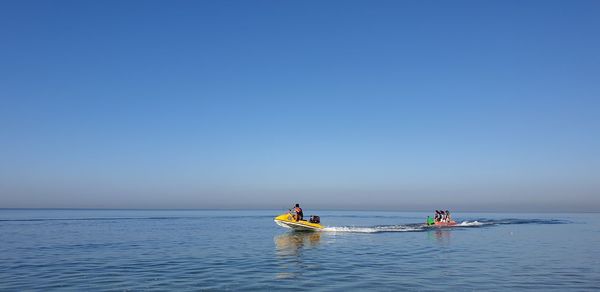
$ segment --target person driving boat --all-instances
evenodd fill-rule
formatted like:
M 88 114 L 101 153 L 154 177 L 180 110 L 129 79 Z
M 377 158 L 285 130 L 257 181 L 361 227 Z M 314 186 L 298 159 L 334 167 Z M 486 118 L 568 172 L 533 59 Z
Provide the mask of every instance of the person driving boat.
M 303 212 L 298 203 L 296 203 L 294 208 L 293 209 L 294 215 L 294 220 L 297 221 L 303 220 Z
M 307 231 L 322 230 L 326 227 L 320 224 L 320 217 L 315 215 L 310 216 L 308 220 L 303 218 L 303 211 L 299 204 L 295 204 L 294 208 L 288 210 L 288 213 L 282 214 L 275 217 L 274 220 L 277 225 L 295 230 L 302 231 Z

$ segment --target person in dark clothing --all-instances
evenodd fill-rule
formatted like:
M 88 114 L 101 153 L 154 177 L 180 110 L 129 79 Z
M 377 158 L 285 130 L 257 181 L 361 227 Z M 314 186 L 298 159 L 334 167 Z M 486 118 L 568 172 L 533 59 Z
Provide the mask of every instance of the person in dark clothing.
M 299 205 L 300 204 L 295 204 L 295 206 L 293 210 L 295 214 L 294 216 L 296 221 L 302 220 L 303 218 L 303 212 Z

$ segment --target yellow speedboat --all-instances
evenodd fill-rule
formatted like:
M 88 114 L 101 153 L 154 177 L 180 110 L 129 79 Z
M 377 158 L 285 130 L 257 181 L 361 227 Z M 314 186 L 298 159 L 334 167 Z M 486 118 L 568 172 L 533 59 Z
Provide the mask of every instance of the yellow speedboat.
M 295 230 L 302 231 L 318 231 L 324 228 L 320 223 L 320 218 L 317 216 L 311 216 L 309 220 L 302 220 L 296 221 L 291 213 L 287 213 L 278 216 L 274 218 L 275 223 L 283 227 L 288 228 Z

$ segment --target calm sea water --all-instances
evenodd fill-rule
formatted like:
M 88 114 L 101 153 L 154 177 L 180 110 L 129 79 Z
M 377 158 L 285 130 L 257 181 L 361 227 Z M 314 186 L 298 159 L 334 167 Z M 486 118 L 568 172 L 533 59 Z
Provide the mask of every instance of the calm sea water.
M 454 213 L 454 218 L 464 226 L 450 228 L 424 228 L 420 225 L 428 213 L 341 211 L 305 212 L 320 215 L 328 231 L 313 233 L 291 232 L 276 225 L 271 219 L 282 211 L 116 210 L 0 210 L 0 291 L 45 290 L 267 290 L 293 289 L 325 291 L 356 290 L 501 290 L 600 290 L 600 214 L 544 214 Z

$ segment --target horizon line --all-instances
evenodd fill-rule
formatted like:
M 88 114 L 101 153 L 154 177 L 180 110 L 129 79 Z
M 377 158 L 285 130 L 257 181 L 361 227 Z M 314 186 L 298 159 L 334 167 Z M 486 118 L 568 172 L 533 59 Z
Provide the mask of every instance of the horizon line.
M 266 211 L 281 210 L 276 208 L 199 208 L 101 208 L 83 207 L 71 208 L 53 207 L 47 208 L 31 207 L 33 208 L 25 207 L 0 207 L 0 210 L 120 210 L 124 211 L 128 210 L 135 211 Z M 576 214 L 583 213 L 591 214 L 600 213 L 600 211 L 521 211 L 480 211 L 454 210 L 453 213 L 531 213 L 564 213 L 562 214 L 572 213 Z M 326 208 L 322 209 L 314 208 L 310 210 L 323 211 L 359 211 L 366 212 L 364 211 L 375 212 L 431 212 L 436 209 L 428 210 L 400 210 L 378 209 L 336 209 Z

